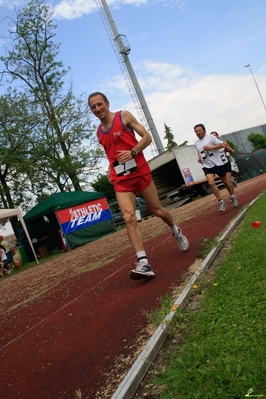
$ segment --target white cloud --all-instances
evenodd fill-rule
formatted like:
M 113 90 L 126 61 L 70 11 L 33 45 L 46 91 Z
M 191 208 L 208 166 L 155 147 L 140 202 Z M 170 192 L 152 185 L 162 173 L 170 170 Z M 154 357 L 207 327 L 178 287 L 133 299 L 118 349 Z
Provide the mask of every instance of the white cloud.
M 25 0 L 0 0 L 0 7 L 3 7 L 14 10 L 14 7 L 20 6 L 24 4 L 25 4 Z
M 83 14 L 89 14 L 93 12 L 97 9 L 96 2 L 93 0 L 63 0 L 53 7 L 53 16 L 54 18 L 71 20 L 72 19 L 80 18 Z
M 100 0 L 62 0 L 54 6 L 51 6 L 54 12 L 54 18 L 71 20 L 72 19 L 80 18 L 84 15 L 89 14 L 95 12 L 97 8 L 97 2 L 100 7 L 101 5 Z M 146 0 L 108 0 L 108 6 L 119 7 L 125 5 L 130 5 L 141 6 L 143 5 L 150 6 L 157 3 L 161 3 L 165 6 L 171 6 L 169 7 L 177 6 L 182 12 L 187 1 L 188 0 L 154 0 L 150 1 Z M 9 0 L 3 0 L 7 2 Z
M 164 122 L 171 128 L 178 145 L 188 139 L 190 144 L 194 144 L 195 136 L 193 128 L 196 123 L 204 123 L 208 132 L 214 130 L 222 134 L 258 125 L 265 123 L 265 111 L 254 82 L 248 74 L 239 75 L 223 74 L 202 75 L 186 68 L 182 68 L 178 65 L 162 63 L 156 63 L 147 61 L 137 66 L 136 74 L 158 131 L 162 140 L 164 136 Z M 116 76 L 108 81 L 103 82 L 104 92 L 108 92 L 112 110 L 121 109 L 128 109 L 137 116 L 133 102 L 123 99 L 123 94 L 128 96 L 128 88 L 121 76 Z M 261 91 L 266 94 L 266 74 L 260 74 L 256 79 Z

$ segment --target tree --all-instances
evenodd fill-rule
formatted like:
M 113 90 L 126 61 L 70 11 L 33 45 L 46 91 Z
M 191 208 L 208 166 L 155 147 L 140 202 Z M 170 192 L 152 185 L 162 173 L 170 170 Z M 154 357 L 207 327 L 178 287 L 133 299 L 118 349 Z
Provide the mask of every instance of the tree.
M 27 172 L 28 138 L 31 130 L 34 126 L 33 116 L 29 113 L 30 109 L 26 97 L 15 91 L 9 89 L 7 94 L 0 97 L 0 187 L 0 196 L 2 204 L 4 208 L 15 208 L 19 206 L 23 209 L 23 204 L 30 204 L 30 198 L 27 190 L 28 186 Z M 11 218 L 11 223 L 15 234 L 18 239 L 17 226 L 17 218 Z M 35 179 L 39 178 L 35 175 Z
M 184 142 L 178 145 L 179 147 L 184 146 L 185 146 L 189 143 L 188 142 L 186 139 Z
M 69 88 L 64 88 L 64 79 L 68 72 L 57 58 L 59 51 L 60 45 L 53 42 L 55 35 L 54 31 L 56 27 L 51 20 L 52 14 L 47 6 L 43 5 L 43 1 L 31 0 L 26 7 L 17 13 L 17 21 L 11 20 L 10 36 L 13 43 L 12 50 L 7 50 L 5 57 L 0 57 L 5 67 L 1 73 L 2 81 L 6 78 L 9 83 L 23 83 L 26 95 L 31 101 L 32 110 L 38 123 L 38 128 L 31 132 L 31 145 L 30 158 L 35 167 L 35 172 L 31 169 L 30 179 L 37 174 L 52 185 L 56 185 L 60 191 L 81 190 L 88 179 L 88 169 L 90 175 L 98 171 L 98 162 L 103 153 L 101 149 L 96 143 L 96 139 L 90 119 L 87 106 L 82 98 L 76 99 L 72 92 L 72 83 Z M 35 179 L 32 189 L 43 195 L 43 183 L 38 184 Z M 87 146 L 83 145 L 86 140 Z
M 227 142 L 231 148 L 235 151 L 236 155 L 239 151 L 237 145 L 232 141 L 231 140 L 227 140 Z
M 252 133 L 247 137 L 250 142 L 251 142 L 253 146 L 253 150 L 255 151 L 262 148 L 266 148 L 266 135 L 261 134 L 257 133 Z
M 167 141 L 166 150 L 170 150 L 172 148 L 177 146 L 177 144 L 174 140 L 174 136 L 172 132 L 171 133 L 171 128 L 166 125 L 166 122 L 164 125 L 165 129 L 164 131 L 165 135 L 164 139 L 168 140 Z
M 91 185 L 93 187 L 95 191 L 104 193 L 108 203 L 111 203 L 116 201 L 116 196 L 115 192 L 114 187 L 113 185 L 109 183 L 107 175 L 101 174 L 100 173 L 97 177 L 97 181 L 96 179 Z
M 18 206 L 25 201 L 28 202 L 29 198 L 25 198 L 28 186 L 27 179 L 27 165 L 29 150 L 29 138 L 32 130 L 36 123 L 30 111 L 30 104 L 28 104 L 26 96 L 16 91 L 9 89 L 6 95 L 0 97 L 0 180 L 1 184 L 0 189 L 2 203 L 5 208 L 13 208 Z M 34 179 L 39 179 L 36 175 Z

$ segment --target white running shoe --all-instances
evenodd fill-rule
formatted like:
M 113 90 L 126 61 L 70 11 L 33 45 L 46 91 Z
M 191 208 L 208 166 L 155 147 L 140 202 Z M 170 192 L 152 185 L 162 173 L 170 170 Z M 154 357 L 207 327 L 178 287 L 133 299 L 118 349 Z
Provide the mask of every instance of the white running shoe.
M 238 206 L 238 202 L 235 196 L 234 195 L 231 199 L 231 200 L 233 207 L 237 207 Z
M 145 263 L 141 260 L 136 263 L 136 267 L 135 269 L 130 271 L 130 278 L 134 280 L 145 279 L 149 279 L 155 277 L 155 274 L 152 269 L 150 265 Z
M 219 201 L 219 211 L 221 212 L 225 211 L 226 207 L 226 203 L 222 200 L 223 201 Z
M 177 243 L 179 249 L 183 251 L 187 250 L 189 247 L 189 242 L 186 236 L 184 235 L 183 234 L 179 228 L 179 232 L 173 237 L 176 239 Z
M 231 176 L 231 180 L 232 182 L 234 187 L 236 188 L 237 186 L 237 179 L 233 176 Z

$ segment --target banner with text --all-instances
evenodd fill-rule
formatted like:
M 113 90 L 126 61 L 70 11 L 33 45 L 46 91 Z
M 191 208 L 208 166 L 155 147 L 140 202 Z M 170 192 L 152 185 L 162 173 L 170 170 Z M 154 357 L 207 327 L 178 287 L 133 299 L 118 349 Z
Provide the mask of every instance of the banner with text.
M 106 198 L 101 198 L 96 200 L 92 201 L 73 207 L 57 211 L 56 212 L 58 219 L 62 227 L 64 234 L 69 234 L 94 224 L 111 219 L 112 217 Z

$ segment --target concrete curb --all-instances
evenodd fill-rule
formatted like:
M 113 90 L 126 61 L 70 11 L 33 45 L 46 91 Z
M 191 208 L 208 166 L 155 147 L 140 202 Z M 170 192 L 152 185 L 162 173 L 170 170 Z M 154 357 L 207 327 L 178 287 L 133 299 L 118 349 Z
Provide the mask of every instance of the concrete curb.
M 216 247 L 212 249 L 193 275 L 188 283 L 174 303 L 169 313 L 149 340 L 141 353 L 138 357 L 135 362 L 114 393 L 111 399 L 132 399 L 144 377 L 149 369 L 152 363 L 166 339 L 168 335 L 168 329 L 169 323 L 173 318 L 177 310 L 184 305 L 187 300 L 192 288 L 196 281 L 203 271 L 212 264 L 222 247 L 225 241 L 230 235 L 243 218 L 250 206 L 252 206 L 259 198 L 263 194 L 260 194 L 243 209 L 237 217 L 233 219 L 228 227 L 219 239 Z

